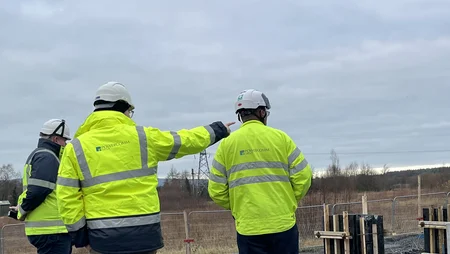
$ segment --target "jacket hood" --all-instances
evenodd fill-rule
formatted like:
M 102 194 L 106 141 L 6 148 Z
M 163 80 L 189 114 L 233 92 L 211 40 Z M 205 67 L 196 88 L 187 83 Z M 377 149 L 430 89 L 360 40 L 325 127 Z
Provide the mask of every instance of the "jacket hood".
M 77 130 L 74 135 L 75 139 L 83 134 L 88 132 L 93 129 L 99 129 L 109 127 L 116 125 L 120 125 L 122 124 L 136 126 L 136 123 L 130 118 L 120 112 L 109 110 L 104 110 L 100 111 L 96 111 L 91 113 L 85 120 Z

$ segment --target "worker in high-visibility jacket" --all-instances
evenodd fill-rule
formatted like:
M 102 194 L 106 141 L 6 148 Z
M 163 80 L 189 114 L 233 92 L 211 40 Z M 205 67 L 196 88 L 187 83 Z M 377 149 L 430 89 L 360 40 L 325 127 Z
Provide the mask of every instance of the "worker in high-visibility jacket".
M 72 253 L 72 240 L 58 212 L 56 195 L 54 190 L 57 178 L 60 161 L 60 156 L 67 141 L 71 139 L 69 128 L 63 119 L 50 119 L 42 126 L 37 146 L 28 157 L 25 164 L 23 174 L 23 191 L 18 200 L 18 206 L 10 208 L 17 211 L 17 219 L 25 222 L 25 233 L 30 243 L 37 248 L 37 253 L 62 253 L 60 254 Z
M 235 109 L 239 119 L 243 124 L 228 137 L 220 142 L 213 160 L 208 187 L 209 195 L 215 203 L 226 209 L 230 209 L 235 220 L 239 253 L 281 253 L 285 254 L 299 253 L 299 235 L 296 223 L 296 211 L 299 201 L 305 196 L 311 185 L 312 173 L 310 165 L 292 139 L 283 131 L 267 126 L 267 119 L 269 115 L 270 103 L 267 97 L 261 92 L 253 89 L 243 91 L 239 94 L 235 103 Z
M 58 206 L 63 220 L 69 231 L 73 235 L 75 247 L 87 247 L 91 253 L 154 253 L 164 246 L 161 228 L 160 204 L 157 191 L 158 182 L 157 173 L 158 162 L 198 153 L 229 135 L 231 123 L 215 122 L 211 124 L 177 131 L 163 131 L 156 128 L 137 125 L 131 118 L 135 107 L 125 86 L 116 82 L 108 82 L 97 89 L 94 105 L 95 109 L 75 133 L 73 141 L 66 146 L 61 162 L 57 185 Z

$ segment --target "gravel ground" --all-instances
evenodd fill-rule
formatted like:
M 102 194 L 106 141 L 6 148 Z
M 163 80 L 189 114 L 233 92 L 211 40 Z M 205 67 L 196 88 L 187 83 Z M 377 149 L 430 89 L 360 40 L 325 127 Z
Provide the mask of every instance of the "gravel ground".
M 392 236 L 385 237 L 385 254 L 419 254 L 423 252 L 423 248 L 424 242 L 423 235 L 417 234 L 411 234 L 407 235 Z M 316 254 L 323 253 L 323 247 L 312 248 L 304 249 L 300 252 L 303 254 Z
M 424 244 L 423 234 L 408 234 L 410 235 L 405 235 L 390 237 L 385 237 L 385 254 L 419 254 L 423 252 Z

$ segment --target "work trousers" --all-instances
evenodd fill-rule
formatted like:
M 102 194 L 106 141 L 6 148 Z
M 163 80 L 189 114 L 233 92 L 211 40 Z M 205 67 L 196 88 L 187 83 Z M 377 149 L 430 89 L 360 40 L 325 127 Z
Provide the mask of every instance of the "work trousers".
M 247 236 L 241 235 L 237 232 L 237 243 L 239 251 L 239 254 L 276 254 L 280 253 L 287 254 L 299 254 L 299 234 L 297 224 L 290 229 L 286 231 L 278 233 L 259 235 Z
M 37 254 L 72 254 L 72 239 L 70 235 L 66 233 L 62 233 L 60 234 L 38 235 L 34 235 L 28 236 L 28 240 L 33 246 L 37 248 Z

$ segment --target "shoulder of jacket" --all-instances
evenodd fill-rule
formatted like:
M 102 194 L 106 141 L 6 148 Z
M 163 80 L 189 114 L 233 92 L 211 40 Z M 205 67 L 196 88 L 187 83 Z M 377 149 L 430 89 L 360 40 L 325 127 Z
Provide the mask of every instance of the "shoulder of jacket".
M 276 133 L 283 136 L 288 136 L 288 134 L 284 131 L 280 129 L 269 126 L 267 126 L 265 127 L 269 129 L 268 130 L 274 133 Z
M 50 163 L 55 161 L 58 162 L 59 160 L 57 156 L 58 155 L 55 155 L 53 151 L 45 149 L 46 150 L 42 149 L 43 150 L 38 150 L 34 155 L 31 161 L 31 163 Z M 39 162 L 37 161 L 38 159 L 39 161 Z
M 232 131 L 229 136 L 221 140 L 223 141 L 228 140 L 232 140 L 236 138 L 239 138 L 240 135 L 245 135 L 245 133 L 244 129 L 239 128 L 239 129 Z

